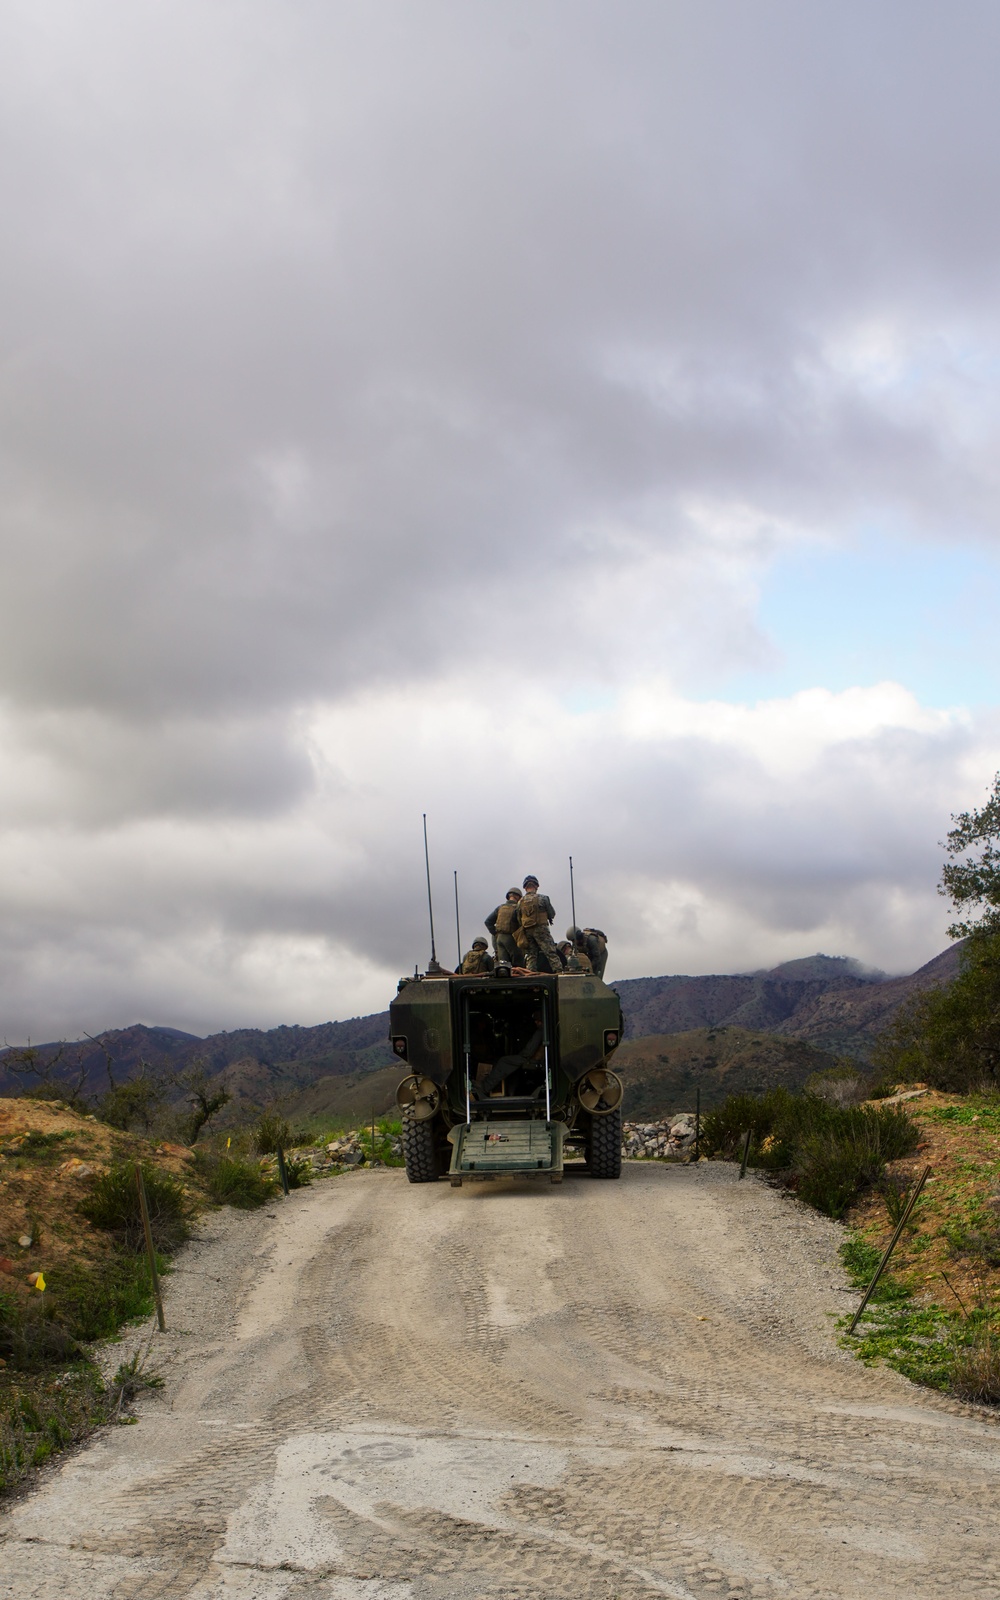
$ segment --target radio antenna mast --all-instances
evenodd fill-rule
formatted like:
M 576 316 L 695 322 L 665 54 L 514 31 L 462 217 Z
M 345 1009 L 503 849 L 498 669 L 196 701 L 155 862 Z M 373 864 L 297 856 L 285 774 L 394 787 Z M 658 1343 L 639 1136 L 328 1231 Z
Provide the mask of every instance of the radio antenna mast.
M 574 883 L 573 860 L 571 855 L 569 858 L 569 867 L 571 898 L 572 922 L 575 931 L 577 926 L 576 920 Z M 574 944 L 575 942 L 575 932 L 574 934 Z
M 457 870 L 453 873 L 454 879 L 455 910 L 456 924 L 456 932 L 458 951 L 458 969 L 461 970 L 462 960 L 462 942 L 460 930 L 458 885 Z
M 438 973 L 442 971 L 437 960 L 436 955 L 430 873 L 426 814 L 423 814 L 423 829 L 429 918 L 431 942 L 431 958 L 427 969 L 429 973 Z

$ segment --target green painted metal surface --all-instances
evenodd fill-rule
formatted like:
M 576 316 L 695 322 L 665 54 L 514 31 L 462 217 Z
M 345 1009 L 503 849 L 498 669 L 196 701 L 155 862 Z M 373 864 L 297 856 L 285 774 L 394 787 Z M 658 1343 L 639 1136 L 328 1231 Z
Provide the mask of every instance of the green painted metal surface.
M 538 1120 L 490 1120 L 461 1125 L 452 1129 L 448 1137 L 453 1146 L 450 1174 L 465 1176 L 499 1176 L 511 1173 L 539 1173 L 561 1175 L 563 1166 L 563 1140 L 567 1130 L 563 1123 Z

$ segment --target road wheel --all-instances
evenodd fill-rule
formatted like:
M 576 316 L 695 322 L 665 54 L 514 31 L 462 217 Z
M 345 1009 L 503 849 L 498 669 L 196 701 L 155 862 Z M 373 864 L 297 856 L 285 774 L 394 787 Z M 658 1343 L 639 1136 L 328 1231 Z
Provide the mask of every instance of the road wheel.
M 436 1143 L 434 1119 L 417 1120 L 411 1107 L 406 1107 L 402 1117 L 402 1144 L 407 1178 L 412 1183 L 437 1181 L 440 1175 L 440 1167 Z
M 586 1161 L 592 1177 L 602 1179 L 617 1179 L 621 1176 L 622 1154 L 622 1114 L 619 1106 L 614 1111 L 602 1116 L 591 1117 L 587 1140 Z

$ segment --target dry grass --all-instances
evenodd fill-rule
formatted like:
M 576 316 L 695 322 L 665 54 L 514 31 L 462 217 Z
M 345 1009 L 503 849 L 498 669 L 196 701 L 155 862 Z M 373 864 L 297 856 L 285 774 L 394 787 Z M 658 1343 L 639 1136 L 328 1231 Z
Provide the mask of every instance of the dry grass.
M 982 1404 L 1000 1405 L 1000 1333 L 995 1326 L 984 1325 L 978 1329 L 972 1343 L 956 1352 L 951 1386 L 954 1393 L 967 1400 Z

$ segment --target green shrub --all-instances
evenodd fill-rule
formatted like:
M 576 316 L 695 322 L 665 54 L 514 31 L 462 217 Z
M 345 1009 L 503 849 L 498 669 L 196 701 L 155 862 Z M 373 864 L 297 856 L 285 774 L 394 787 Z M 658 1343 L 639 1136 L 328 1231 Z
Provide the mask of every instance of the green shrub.
M 137 1251 L 144 1248 L 144 1234 L 134 1162 L 119 1162 L 95 1180 L 90 1194 L 77 1209 L 95 1225 L 115 1235 L 126 1248 Z M 180 1181 L 151 1164 L 141 1163 L 154 1244 L 159 1251 L 172 1252 L 188 1235 L 186 1195 Z
M 879 1180 L 887 1163 L 913 1151 L 919 1139 L 919 1129 L 901 1109 L 883 1107 L 834 1105 L 814 1095 L 795 1095 L 781 1088 L 756 1096 L 747 1094 L 731 1096 L 702 1120 L 702 1147 L 706 1153 L 734 1159 L 740 1154 L 746 1131 L 751 1133 L 749 1166 L 780 1173 L 805 1202 L 833 1217 L 841 1216 L 859 1192 Z
M 147 1257 L 119 1248 L 103 1261 L 93 1266 L 78 1264 L 55 1268 L 45 1276 L 48 1284 L 45 1298 L 50 1302 L 53 1317 L 76 1339 L 84 1342 L 113 1337 L 122 1325 L 151 1315 L 154 1307 Z M 167 1270 L 167 1258 L 158 1256 L 158 1271 Z
M 778 1088 L 760 1095 L 746 1094 L 730 1095 L 721 1105 L 707 1113 L 701 1120 L 700 1145 L 706 1155 L 717 1154 L 732 1158 L 740 1149 L 747 1130 L 752 1133 L 751 1148 L 758 1148 L 766 1138 L 773 1135 L 776 1125 L 790 1114 L 792 1095 L 786 1090 Z
M 164 1381 L 160 1374 L 145 1369 L 145 1355 L 136 1352 L 128 1362 L 120 1364 L 105 1392 L 106 1407 L 111 1418 L 117 1418 L 124 1407 L 130 1405 L 139 1394 L 163 1387 Z
M 291 1131 L 288 1122 L 275 1112 L 265 1112 L 259 1119 L 252 1131 L 251 1138 L 252 1147 L 261 1155 L 276 1153 L 279 1148 L 285 1151 L 292 1141 Z
M 311 1162 L 306 1158 L 295 1158 L 285 1157 L 286 1176 L 289 1190 L 296 1190 L 310 1185 L 313 1180 L 313 1171 Z
M 263 1172 L 260 1167 L 248 1161 L 224 1155 L 209 1174 L 209 1192 L 219 1204 L 227 1204 L 240 1209 L 253 1209 L 266 1203 L 273 1198 L 278 1188 L 276 1180 Z
M 805 1135 L 796 1151 L 794 1168 L 796 1193 L 804 1202 L 834 1218 L 841 1217 L 858 1194 L 877 1180 L 885 1167 L 880 1153 L 876 1130 L 871 1126 L 844 1129 L 832 1128 Z
M 856 1065 L 850 1062 L 841 1062 L 836 1066 L 813 1073 L 804 1084 L 804 1092 L 833 1106 L 841 1108 L 856 1105 L 866 1098 L 867 1090 L 865 1078 Z

